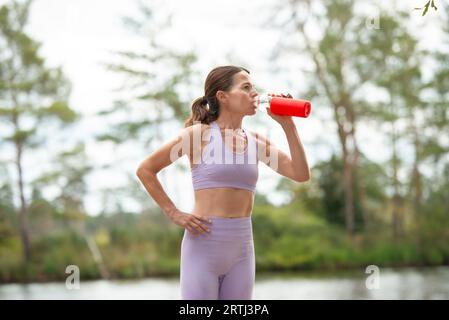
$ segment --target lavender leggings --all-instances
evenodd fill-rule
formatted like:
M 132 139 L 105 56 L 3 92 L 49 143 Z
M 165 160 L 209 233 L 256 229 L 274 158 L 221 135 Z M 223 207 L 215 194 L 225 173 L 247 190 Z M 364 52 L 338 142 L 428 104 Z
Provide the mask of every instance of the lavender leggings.
M 195 236 L 185 230 L 181 246 L 180 282 L 181 286 L 181 299 L 195 300 L 200 299 L 204 300 L 211 299 L 229 300 L 243 299 L 248 300 L 252 299 L 255 276 L 255 266 L 252 224 L 251 217 L 229 218 L 209 216 L 212 223 L 207 225 L 210 232 Z

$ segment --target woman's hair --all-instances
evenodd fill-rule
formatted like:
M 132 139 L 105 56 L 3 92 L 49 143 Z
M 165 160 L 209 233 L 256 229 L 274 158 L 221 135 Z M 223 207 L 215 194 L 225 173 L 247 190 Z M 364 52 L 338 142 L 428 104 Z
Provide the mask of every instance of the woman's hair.
M 226 91 L 230 90 L 233 84 L 233 76 L 241 71 L 245 71 L 249 74 L 250 73 L 246 68 L 229 65 L 227 66 L 223 66 L 217 67 L 210 71 L 205 82 L 205 95 L 194 100 L 192 106 L 192 112 L 189 118 L 185 122 L 185 127 L 192 126 L 194 122 L 198 122 L 209 124 L 218 118 L 220 111 L 220 107 L 216 95 L 217 91 Z

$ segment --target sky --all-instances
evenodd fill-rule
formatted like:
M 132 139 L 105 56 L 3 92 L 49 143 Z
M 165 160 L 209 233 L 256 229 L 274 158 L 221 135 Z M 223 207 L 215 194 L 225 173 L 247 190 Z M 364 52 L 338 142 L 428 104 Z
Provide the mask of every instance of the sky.
M 150 151 L 132 143 L 117 147 L 107 143 L 98 143 L 93 140 L 93 134 L 107 128 L 105 123 L 94 115 L 97 111 L 109 108 L 120 94 L 112 91 L 122 83 L 122 77 L 106 70 L 102 63 L 111 61 L 113 51 L 139 49 L 145 46 L 140 38 L 132 37 L 122 23 L 122 16 L 136 16 L 137 10 L 134 2 L 122 0 L 35 0 L 32 6 L 28 31 L 33 38 L 42 43 L 40 54 L 46 59 L 48 66 L 61 66 L 73 85 L 69 104 L 84 116 L 82 122 L 72 129 L 65 130 L 48 142 L 48 148 L 56 148 L 69 139 L 86 140 L 88 159 L 99 166 L 107 164 L 112 159 L 121 165 L 113 170 L 99 170 L 88 177 L 89 194 L 86 200 L 87 212 L 97 215 L 103 208 L 97 191 L 106 187 L 119 186 L 126 181 L 126 174 L 133 175 L 136 167 Z M 304 75 L 300 73 L 301 61 L 284 59 L 282 72 L 273 73 L 270 57 L 273 47 L 279 37 L 279 33 L 262 27 L 267 16 L 273 9 L 272 4 L 279 2 L 273 0 L 256 2 L 232 0 L 208 1 L 201 0 L 171 1 L 151 1 L 158 4 L 158 13 L 172 12 L 173 24 L 169 31 L 158 35 L 162 42 L 181 52 L 195 50 L 199 56 L 197 67 L 202 77 L 192 93 L 193 98 L 203 95 L 203 82 L 209 70 L 216 65 L 228 64 L 226 57 L 229 53 L 250 68 L 253 83 L 273 92 L 298 92 L 303 88 L 301 79 Z M 306 119 L 294 118 L 311 166 L 320 160 L 327 159 L 332 151 L 339 152 L 335 127 L 328 109 L 315 105 L 312 100 L 312 115 Z M 189 173 L 182 174 L 170 167 L 165 169 L 167 178 L 164 188 L 180 209 L 187 211 L 193 207 L 193 190 Z M 389 155 L 383 139 L 375 133 L 377 128 L 361 127 L 359 131 L 362 151 L 373 161 L 385 161 Z M 270 199 L 276 205 L 286 200 L 284 195 L 272 191 L 280 176 L 261 164 L 257 191 L 270 195 Z M 253 119 L 244 119 L 244 127 L 267 132 L 281 149 L 288 152 L 288 144 L 280 126 L 273 121 L 266 127 L 257 126 Z M 40 173 L 42 168 L 51 169 L 52 163 L 46 162 L 48 153 L 44 151 L 25 155 L 25 165 L 28 169 L 28 181 Z M 430 47 L 438 44 L 438 31 L 433 23 L 426 23 L 424 29 L 420 23 L 414 22 L 417 32 L 426 33 L 423 45 Z M 397 2 L 399 7 L 420 5 L 422 1 L 404 1 Z M 132 210 L 138 208 L 139 204 L 123 199 L 124 205 Z M 170 139 L 173 131 L 179 128 L 167 128 L 165 139 Z M 420 15 L 415 13 L 410 21 L 418 21 Z M 57 190 L 45 190 L 50 195 Z M 263 113 L 255 117 L 265 117 Z M 389 8 L 388 2 L 382 1 Z M 183 159 L 185 165 L 188 159 Z

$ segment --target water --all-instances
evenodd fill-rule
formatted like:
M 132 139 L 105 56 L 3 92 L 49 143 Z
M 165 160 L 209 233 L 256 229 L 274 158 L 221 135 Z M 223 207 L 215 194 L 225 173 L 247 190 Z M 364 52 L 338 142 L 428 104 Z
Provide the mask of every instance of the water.
M 272 274 L 257 274 L 254 295 L 254 299 L 266 299 L 270 300 L 281 299 L 449 299 L 449 266 L 419 269 L 413 268 L 390 269 L 384 268 L 380 269 L 378 289 L 367 289 L 366 283 L 371 274 L 366 274 L 364 270 L 330 274 L 316 273 Z M 117 280 L 80 281 L 80 289 L 66 289 L 65 282 L 22 284 L 14 284 L 0 285 L 0 299 L 156 299 L 180 299 L 179 290 L 179 277 L 169 279 L 153 278 L 129 281 Z

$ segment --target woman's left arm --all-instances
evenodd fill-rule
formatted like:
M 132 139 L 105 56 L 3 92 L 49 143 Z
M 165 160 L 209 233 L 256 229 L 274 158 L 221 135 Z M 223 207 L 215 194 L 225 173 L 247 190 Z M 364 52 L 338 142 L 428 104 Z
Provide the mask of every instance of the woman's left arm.
M 259 133 L 253 133 L 256 139 L 259 147 L 258 156 L 258 160 L 264 163 L 271 169 L 281 175 L 298 182 L 304 182 L 310 180 L 310 173 L 304 149 L 300 140 L 296 127 L 293 122 L 290 124 L 283 124 L 282 126 L 287 137 L 291 156 L 279 149 L 270 139 Z
M 287 138 L 291 156 L 291 164 L 296 174 L 297 181 L 302 182 L 310 180 L 310 170 L 308 164 L 307 159 L 304 148 L 301 141 L 296 127 L 293 121 L 290 123 L 281 124 Z
M 301 142 L 297 129 L 291 116 L 284 116 L 273 114 L 268 107 L 267 112 L 271 118 L 272 118 L 281 125 L 286 135 L 288 141 L 291 157 L 287 158 L 288 156 L 273 145 L 270 141 L 266 139 L 265 147 L 272 149 L 279 155 L 279 165 L 282 167 L 276 171 L 299 182 L 304 182 L 309 180 L 311 175 L 304 148 Z M 279 95 L 285 97 L 292 98 L 291 95 L 286 96 L 284 95 Z

